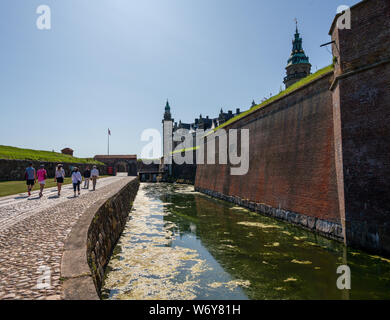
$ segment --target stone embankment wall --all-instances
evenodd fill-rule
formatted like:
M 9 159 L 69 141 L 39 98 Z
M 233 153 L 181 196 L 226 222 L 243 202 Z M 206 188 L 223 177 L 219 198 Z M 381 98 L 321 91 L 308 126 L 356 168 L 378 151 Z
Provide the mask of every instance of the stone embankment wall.
M 19 181 L 25 179 L 25 170 L 28 166 L 31 161 L 27 160 L 16 160 L 0 159 L 0 181 Z M 55 162 L 47 162 L 33 161 L 33 167 L 37 170 L 39 169 L 41 164 L 44 164 L 49 178 L 54 178 L 56 167 L 59 163 Z M 68 178 L 70 176 L 72 167 L 79 167 L 81 171 L 85 170 L 88 165 L 92 169 L 93 164 L 64 163 L 63 163 L 62 164 Z M 104 165 L 97 165 L 101 175 L 107 175 L 107 167 Z
M 126 224 L 128 216 L 139 187 L 139 182 L 138 178 L 128 184 L 119 192 L 114 196 L 105 202 L 96 213 L 90 226 L 88 231 L 87 250 L 88 263 L 91 269 L 92 275 L 97 291 L 100 296 L 100 291 L 104 278 L 104 272 L 105 268 L 108 263 L 113 250 Z
M 77 223 L 72 229 L 65 244 L 65 250 L 62 258 L 61 271 L 61 276 L 63 279 L 62 299 L 69 300 L 94 300 L 100 298 L 100 293 L 104 277 L 105 268 L 126 224 L 131 208 L 139 187 L 139 179 L 135 177 L 125 177 L 116 184 L 112 185 L 112 191 L 108 197 L 100 200 L 85 211 Z
M 230 202 L 246 208 L 252 211 L 289 222 L 323 235 L 336 240 L 343 240 L 342 228 L 341 224 L 321 219 L 313 216 L 302 214 L 279 208 L 274 208 L 268 205 L 247 200 L 234 196 L 227 196 L 218 192 L 197 187 L 196 186 L 196 191 L 201 192 L 210 196 L 216 198 Z

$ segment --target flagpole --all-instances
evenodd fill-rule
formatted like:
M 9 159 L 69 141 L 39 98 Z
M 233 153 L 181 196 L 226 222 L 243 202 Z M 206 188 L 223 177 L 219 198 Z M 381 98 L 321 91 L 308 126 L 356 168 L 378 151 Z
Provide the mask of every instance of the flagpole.
M 107 134 L 108 132 L 108 156 L 109 154 L 109 138 L 110 134 L 109 133 L 109 128 Z

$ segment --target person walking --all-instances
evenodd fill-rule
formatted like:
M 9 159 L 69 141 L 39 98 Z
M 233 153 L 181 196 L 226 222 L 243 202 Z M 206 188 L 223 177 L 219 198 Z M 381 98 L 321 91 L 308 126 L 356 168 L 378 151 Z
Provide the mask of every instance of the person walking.
M 60 197 L 62 185 L 64 183 L 65 173 L 64 169 L 62 164 L 58 164 L 58 165 L 55 172 L 55 177 L 54 181 L 57 182 L 58 196 Z
M 91 175 L 91 171 L 89 167 L 87 165 L 86 169 L 83 174 L 84 178 L 84 189 L 89 189 L 89 183 Z
M 31 161 L 29 164 L 29 167 L 26 168 L 25 173 L 26 184 L 27 184 L 28 195 L 29 197 L 36 181 L 36 172 L 34 168 L 33 169 L 33 164 Z
M 97 165 L 94 165 L 92 171 L 91 169 L 91 174 L 93 186 L 93 191 L 95 191 L 96 187 L 97 178 L 99 177 L 99 171 L 96 166 Z
M 74 192 L 74 197 L 76 197 L 76 188 L 78 192 L 78 195 L 80 195 L 80 185 L 82 181 L 82 178 L 81 173 L 80 173 L 78 168 L 74 166 L 72 176 L 72 180 Z
M 43 164 L 41 164 L 40 168 L 37 172 L 37 176 L 39 185 L 40 185 L 40 190 L 39 197 L 40 199 L 43 195 L 43 190 L 45 186 L 45 181 L 47 177 L 47 171 L 45 169 Z

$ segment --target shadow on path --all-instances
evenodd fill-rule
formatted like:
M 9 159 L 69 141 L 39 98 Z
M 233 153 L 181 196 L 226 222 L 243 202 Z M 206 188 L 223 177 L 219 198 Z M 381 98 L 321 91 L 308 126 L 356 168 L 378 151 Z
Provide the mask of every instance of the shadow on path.
M 25 199 L 29 197 L 30 196 L 27 195 L 23 196 L 19 196 L 14 198 L 14 200 L 23 199 Z

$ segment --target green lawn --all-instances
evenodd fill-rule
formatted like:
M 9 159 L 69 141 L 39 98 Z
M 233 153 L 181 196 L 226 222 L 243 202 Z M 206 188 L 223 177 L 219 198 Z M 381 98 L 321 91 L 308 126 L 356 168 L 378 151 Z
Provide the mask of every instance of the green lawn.
M 0 197 L 22 193 L 27 193 L 27 190 L 26 181 L 7 181 L 5 182 L 0 182 Z M 45 190 L 47 188 L 58 186 L 57 185 L 55 181 L 54 183 L 54 178 L 51 178 L 46 180 Z M 69 184 L 71 184 L 71 178 L 65 178 L 64 183 L 64 185 Z M 34 186 L 33 192 L 34 191 L 39 190 L 39 185 L 37 182 Z M 109 177 L 107 176 L 101 176 L 100 178 Z
M 10 146 L 6 146 L 0 145 L 0 159 L 9 159 L 30 160 L 63 163 L 98 164 L 102 164 L 102 163 L 91 158 L 80 158 L 74 157 L 60 153 L 47 151 L 27 149 L 24 149 Z

